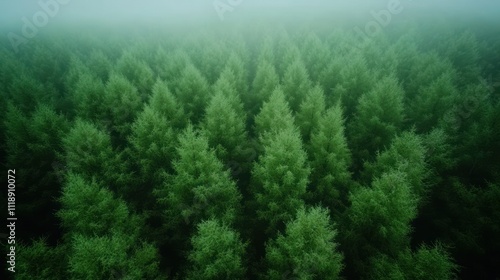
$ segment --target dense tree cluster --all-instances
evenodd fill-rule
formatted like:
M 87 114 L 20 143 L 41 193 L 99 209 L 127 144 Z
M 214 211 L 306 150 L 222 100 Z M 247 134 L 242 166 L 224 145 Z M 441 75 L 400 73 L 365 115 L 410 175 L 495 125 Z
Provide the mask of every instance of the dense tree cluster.
M 2 116 L 0 144 L 4 168 L 17 169 L 18 214 L 20 218 L 17 279 L 456 279 L 492 279 L 500 276 L 500 97 L 498 64 L 500 44 L 475 30 L 451 29 L 439 37 L 429 24 L 409 30 L 385 30 L 370 41 L 356 43 L 355 35 L 343 29 L 316 30 L 270 29 L 253 36 L 254 30 L 241 30 L 243 36 L 216 30 L 188 35 L 157 33 L 146 34 L 135 44 L 123 36 L 109 37 L 55 34 L 34 40 L 15 55 L 0 45 L 0 112 Z

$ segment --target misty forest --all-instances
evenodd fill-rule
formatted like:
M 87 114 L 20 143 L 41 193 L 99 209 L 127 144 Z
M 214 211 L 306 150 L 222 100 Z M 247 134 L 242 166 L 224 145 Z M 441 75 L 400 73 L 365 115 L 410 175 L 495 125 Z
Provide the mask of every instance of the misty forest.
M 3 186 L 7 186 L 7 170 L 16 169 L 16 227 L 15 272 L 3 271 L 16 279 L 257 279 L 493 279 L 500 277 L 500 46 L 499 21 L 436 12 L 412 17 L 410 9 L 387 18 L 386 3 L 371 10 L 357 7 L 362 19 L 309 14 L 288 18 L 262 14 L 258 20 L 246 15 L 244 3 L 221 14 L 209 3 L 212 22 L 171 22 L 160 25 L 138 22 L 71 24 L 54 23 L 38 30 L 33 38 L 3 37 L 0 46 L 0 152 Z M 3 35 L 13 31 L 22 37 L 21 21 L 2 27 Z M 6 214 L 7 191 L 2 191 L 0 198 Z M 2 238 L 6 254 L 10 247 Z M 23 31 L 34 32 L 33 25 Z

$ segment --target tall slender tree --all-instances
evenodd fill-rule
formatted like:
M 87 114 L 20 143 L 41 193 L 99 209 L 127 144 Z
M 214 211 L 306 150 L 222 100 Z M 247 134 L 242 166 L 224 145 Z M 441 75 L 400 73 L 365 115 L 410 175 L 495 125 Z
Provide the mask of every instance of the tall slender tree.
M 404 116 L 403 99 L 404 92 L 398 82 L 394 77 L 390 76 L 379 81 L 373 90 L 363 95 L 360 99 L 355 117 L 351 124 L 351 132 L 350 137 L 355 157 L 355 163 L 358 167 L 363 160 L 371 160 L 377 151 L 382 150 L 390 145 L 392 139 L 401 128 Z
M 283 79 L 283 90 L 288 102 L 289 102 L 291 109 L 295 112 L 298 110 L 304 96 L 311 90 L 312 86 L 307 69 L 304 64 L 300 58 L 299 58 L 289 64 L 284 74 Z
M 309 91 L 300 105 L 298 112 L 296 114 L 296 121 L 302 136 L 303 141 L 306 145 L 309 144 L 310 139 L 312 131 L 316 129 L 321 117 L 324 113 L 325 109 L 325 97 L 323 91 L 319 85 L 317 85 Z
M 296 129 L 290 128 L 281 130 L 272 135 L 264 145 L 264 153 L 259 157 L 258 161 L 254 166 L 252 172 L 254 183 L 254 195 L 257 206 L 257 215 L 260 220 L 264 222 L 270 235 L 274 235 L 276 230 L 283 229 L 284 223 L 294 216 L 296 209 L 304 205 L 303 199 L 306 192 L 310 170 L 307 164 L 307 156 L 303 148 L 299 133 Z
M 266 261 L 268 268 L 266 279 L 280 279 L 292 277 L 299 279 L 341 279 L 340 274 L 343 268 L 343 255 L 338 251 L 336 242 L 337 232 L 334 226 L 331 222 L 327 210 L 320 207 L 316 207 L 306 210 L 302 208 L 299 209 L 295 218 L 287 222 L 286 229 L 283 234 L 279 234 L 277 238 L 268 243 L 266 247 Z
M 196 233 L 191 239 L 192 249 L 188 256 L 190 264 L 186 279 L 190 279 L 194 280 L 199 279 L 244 279 L 246 270 L 244 260 L 245 249 L 247 244 L 243 243 L 240 239 L 239 234 L 229 227 L 221 223 L 216 219 L 209 219 L 198 224 Z
M 344 232 L 343 247 L 348 263 L 350 277 L 368 276 L 373 259 L 379 254 L 384 254 L 392 258 L 396 258 L 398 254 L 407 248 L 410 244 L 411 222 L 417 215 L 417 203 L 404 173 L 397 171 L 390 171 L 373 181 L 371 188 L 361 187 L 350 195 L 351 205 L 347 212 L 348 221 L 347 228 Z
M 184 108 L 188 117 L 194 124 L 201 120 L 203 114 L 206 106 L 211 95 L 209 84 L 205 77 L 201 73 L 193 64 L 188 64 L 182 72 L 177 85 L 176 91 L 176 96 Z
M 248 99 L 246 102 L 248 109 L 252 115 L 256 114 L 259 110 L 263 102 L 267 101 L 273 92 L 275 88 L 279 85 L 280 81 L 279 77 L 274 66 L 266 60 L 264 60 L 259 62 L 257 66 L 255 77 L 252 84 L 252 90 L 253 94 Z
M 344 129 L 344 121 L 340 104 L 329 109 L 320 119 L 317 126 L 313 131 L 309 148 L 310 161 L 312 169 L 311 178 L 311 182 L 308 197 L 315 203 L 321 203 L 330 209 L 331 213 L 338 213 L 343 209 L 343 204 L 347 202 L 348 186 L 350 183 L 350 174 L 349 169 L 351 162 L 351 153 L 348 147 Z
M 186 233 L 192 233 L 195 225 L 205 219 L 216 218 L 229 225 L 234 224 L 240 209 L 241 196 L 235 184 L 230 178 L 229 171 L 225 169 L 221 161 L 217 158 L 214 150 L 210 148 L 207 138 L 194 130 L 192 126 L 188 126 L 179 139 L 179 144 L 177 148 L 177 159 L 173 162 L 174 173 L 168 177 L 164 185 L 160 186 L 156 191 L 159 203 L 163 206 L 166 219 L 166 228 L 172 231 L 172 240 L 185 240 Z

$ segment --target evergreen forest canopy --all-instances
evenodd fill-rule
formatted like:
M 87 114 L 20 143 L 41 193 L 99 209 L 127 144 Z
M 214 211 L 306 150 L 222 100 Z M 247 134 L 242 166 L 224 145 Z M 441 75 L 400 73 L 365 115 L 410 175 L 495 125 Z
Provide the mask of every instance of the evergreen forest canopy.
M 376 35 L 363 38 L 350 27 L 323 23 L 286 25 L 260 23 L 236 28 L 218 25 L 201 29 L 124 28 L 119 32 L 113 29 L 45 30 L 14 53 L 9 42 L 0 44 L 0 148 L 3 170 L 16 169 L 17 240 L 16 279 L 407 279 L 493 279 L 500 276 L 500 46 L 497 23 L 421 19 L 389 25 Z M 6 192 L 2 192 L 1 201 L 7 201 Z

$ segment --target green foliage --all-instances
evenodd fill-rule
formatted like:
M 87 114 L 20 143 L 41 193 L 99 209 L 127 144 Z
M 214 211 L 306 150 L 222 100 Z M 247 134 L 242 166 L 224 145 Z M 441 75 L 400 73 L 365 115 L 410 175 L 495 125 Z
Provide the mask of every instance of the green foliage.
M 398 255 L 396 259 L 392 259 L 385 255 L 380 255 L 373 259 L 372 270 L 369 279 L 423 279 L 455 279 L 455 272 L 457 267 L 450 258 L 448 253 L 439 244 L 433 247 L 423 246 L 419 247 L 417 251 L 413 253 L 408 250 L 403 251 Z
M 344 251 L 349 262 L 350 269 L 358 275 L 369 272 L 370 259 L 381 253 L 393 257 L 409 246 L 409 235 L 411 231 L 410 223 L 417 215 L 417 203 L 404 173 L 397 171 L 391 171 L 374 180 L 371 187 L 362 187 L 350 195 L 351 206 L 348 210 L 347 215 L 349 221 L 348 231 L 344 233 Z
M 267 138 L 268 138 L 280 131 L 285 130 L 295 129 L 294 122 L 294 118 L 281 88 L 276 88 L 272 93 L 268 101 L 264 103 L 259 113 L 255 117 L 255 130 L 261 142 L 265 144 Z
M 319 119 L 317 127 L 313 130 L 309 150 L 312 170 L 311 177 L 311 187 L 309 191 L 309 195 L 314 203 L 321 202 L 326 206 L 330 207 L 331 211 L 336 212 L 341 204 L 340 200 L 346 198 L 350 177 L 349 167 L 351 162 L 351 154 L 347 144 L 344 127 L 344 121 L 340 104 L 327 110 L 325 114 Z
M 232 109 L 236 111 L 236 112 L 240 118 L 245 119 L 246 117 L 246 113 L 241 99 L 246 97 L 247 89 L 247 85 L 244 77 L 242 72 L 241 74 L 242 69 L 238 68 L 242 65 L 238 64 L 233 66 L 228 65 L 225 69 L 221 74 L 218 79 L 213 86 L 213 91 L 215 95 L 219 93 L 229 102 Z M 233 63 L 238 63 L 242 62 L 239 59 L 235 60 L 232 59 L 231 61 L 236 61 Z M 236 66 L 235 70 L 231 69 Z
M 246 66 L 238 54 L 234 52 L 232 52 L 227 61 L 226 65 L 222 71 L 220 76 L 227 76 L 227 79 L 233 83 L 236 90 L 238 96 L 246 96 L 248 89 L 248 75 Z
M 149 106 L 146 106 L 132 126 L 132 133 L 129 139 L 130 147 L 130 155 L 133 161 L 136 165 L 136 169 L 141 183 L 147 185 L 159 183 L 162 172 L 171 170 L 171 162 L 175 153 L 176 136 L 169 122 L 164 119 L 161 114 Z M 145 191 L 142 188 L 141 192 Z
M 250 99 L 246 101 L 249 107 L 249 111 L 254 115 L 258 111 L 262 103 L 268 100 L 275 89 L 279 84 L 280 80 L 275 68 L 271 63 L 266 60 L 262 60 L 257 66 L 255 77 L 253 81 L 252 88 L 253 93 Z
M 309 143 L 312 131 L 317 127 L 320 119 L 325 110 L 325 97 L 323 91 L 319 85 L 317 85 L 308 92 L 300 105 L 299 109 L 296 115 L 297 125 L 299 127 L 304 143 L 308 144 Z
M 53 91 L 50 90 L 39 81 L 27 73 L 20 73 L 20 75 L 16 77 L 12 80 L 8 89 L 8 95 L 14 104 L 20 108 L 22 112 L 33 112 L 38 105 L 53 105 L 54 101 L 53 99 L 55 95 Z
M 443 129 L 437 128 L 431 131 L 423 137 L 422 141 L 424 146 L 426 150 L 426 160 L 429 166 L 433 168 L 435 172 L 441 173 L 442 172 L 451 170 L 457 164 L 457 160 L 453 156 L 453 152 L 455 148 L 449 144 L 449 137 Z M 437 176 L 433 176 L 433 178 L 437 178 Z
M 124 201 L 115 198 L 112 192 L 95 181 L 87 181 L 80 175 L 69 173 L 60 200 L 62 208 L 57 214 L 61 219 L 63 228 L 71 235 L 71 239 L 75 235 L 80 234 L 86 236 L 99 236 L 104 235 L 111 231 L 127 231 L 125 230 L 137 231 L 137 228 L 129 228 L 129 226 L 137 226 L 137 221 L 133 223 L 126 205 Z
M 128 51 L 125 51 L 122 56 L 117 62 L 116 71 L 125 77 L 137 89 L 143 101 L 145 101 L 150 94 L 151 89 L 155 81 L 153 72 L 149 66 L 143 61 L 135 57 L 133 53 Z
M 29 245 L 20 244 L 15 248 L 17 249 L 16 256 L 16 279 L 24 280 L 37 279 L 43 280 L 58 279 L 67 279 L 67 273 L 66 268 L 63 264 L 67 262 L 66 250 L 67 248 L 62 245 L 55 247 L 48 246 L 45 240 L 41 239 L 33 241 L 33 244 Z
M 451 73 L 443 73 L 427 87 L 421 87 L 419 93 L 411 103 L 408 112 L 408 116 L 416 127 L 418 132 L 428 132 L 433 127 L 437 125 L 439 121 L 444 115 L 454 104 L 453 99 L 457 95 L 455 87 L 454 87 Z
M 215 148 L 216 155 L 223 163 L 228 164 L 233 161 L 240 161 L 246 140 L 245 120 L 245 116 L 238 115 L 237 108 L 233 107 L 233 103 L 241 104 L 238 99 L 238 95 L 234 96 L 235 100 L 233 102 L 225 96 L 222 92 L 218 91 L 212 98 L 206 110 L 205 117 L 202 123 L 203 132 L 209 143 L 210 147 Z
M 420 137 L 413 132 L 404 132 L 396 137 L 395 137 L 390 147 L 386 150 L 378 154 L 374 163 L 365 162 L 365 178 L 377 178 L 383 175 L 384 173 L 396 170 L 404 173 L 408 182 L 411 187 L 414 194 L 418 199 L 423 199 L 427 192 L 425 184 L 425 180 L 428 175 L 428 171 L 426 161 L 426 151 L 423 145 L 421 137 Z
M 312 85 L 306 68 L 301 60 L 299 59 L 294 61 L 287 67 L 283 77 L 283 89 L 285 96 L 291 107 L 292 111 L 296 112 L 298 110 L 303 98 L 311 89 Z
M 129 179 L 125 172 L 126 168 L 122 158 L 122 154 L 113 149 L 109 134 L 99 129 L 94 125 L 85 121 L 77 120 L 69 132 L 62 140 L 64 149 L 62 157 L 64 161 L 67 173 L 77 173 L 83 176 L 85 180 L 92 181 L 93 179 L 115 191 L 119 191 L 122 195 L 126 190 L 121 188 Z
M 65 118 L 46 106 L 40 105 L 32 115 L 26 115 L 16 107 L 9 103 L 4 121 L 6 142 L 5 149 L 7 156 L 5 164 L 6 169 L 16 169 L 15 175 L 16 195 L 24 198 L 16 200 L 17 208 L 17 215 L 25 217 L 26 223 L 30 225 L 27 229 L 22 224 L 19 228 L 19 237 L 24 237 L 28 240 L 43 232 L 47 232 L 47 224 L 57 223 L 51 212 L 57 207 L 55 199 L 60 190 L 61 182 L 54 167 L 57 162 L 57 154 L 62 151 L 61 139 L 69 129 L 69 125 Z M 51 229 L 50 234 L 58 233 L 58 229 Z
M 259 63 L 266 61 L 272 65 L 274 65 L 276 59 L 274 53 L 274 42 L 272 37 L 268 35 L 266 35 L 262 41 L 261 45 L 259 46 L 259 50 L 258 59 Z
M 419 59 L 417 59 L 410 69 L 410 73 L 407 81 L 405 81 L 405 91 L 407 92 L 406 99 L 411 100 L 417 96 L 422 88 L 430 85 L 435 79 L 439 77 L 445 73 L 453 74 L 453 68 L 449 60 L 439 57 L 436 53 L 432 52 L 430 53 L 426 53 L 419 55 Z
M 103 101 L 107 109 L 106 122 L 108 128 L 115 142 L 126 138 L 126 136 L 130 134 L 131 124 L 135 119 L 136 115 L 141 109 L 141 98 L 137 90 L 124 76 L 117 74 L 111 74 L 110 78 L 106 84 L 104 99 Z
M 193 64 L 189 55 L 183 50 L 179 48 L 169 53 L 168 53 L 166 61 L 169 62 L 164 65 L 160 65 L 164 72 L 163 77 L 161 74 L 160 77 L 161 78 L 168 81 L 168 85 L 171 90 L 175 92 L 180 82 L 179 76 L 189 64 Z
M 16 212 L 23 222 L 16 225 L 17 279 L 229 279 L 340 279 L 489 279 L 498 276 L 500 167 L 499 42 L 495 42 L 497 26 L 490 22 L 451 21 L 445 14 L 437 21 L 402 20 L 364 40 L 357 27 L 350 31 L 342 20 L 326 22 L 321 18 L 285 26 L 265 16 L 252 24 L 201 28 L 164 26 L 144 29 L 130 24 L 124 32 L 47 32 L 22 47 L 22 51 L 14 53 L 8 43 L 0 45 L 0 160 L 5 170 L 15 169 Z M 376 32 L 370 22 L 366 28 Z
M 315 207 L 308 210 L 301 208 L 297 212 L 296 217 L 288 222 L 284 234 L 279 234 L 276 239 L 267 244 L 266 249 L 266 262 L 268 265 L 268 270 L 266 279 L 282 279 L 286 277 L 294 277 L 294 279 L 341 279 L 340 274 L 343 268 L 343 256 L 337 249 L 337 244 L 335 241 L 337 232 L 331 222 L 327 210 L 320 207 Z
M 112 71 L 113 67 L 113 63 L 107 56 L 107 55 L 100 50 L 93 50 L 89 57 L 88 66 L 89 70 L 93 73 L 103 82 L 107 81 L 109 79 L 109 75 Z M 131 66 L 133 67 L 133 65 L 129 65 Z
M 442 47 L 445 56 L 448 57 L 457 71 L 460 78 L 458 84 L 461 86 L 476 82 L 480 77 L 480 69 L 478 61 L 479 59 L 479 43 L 474 34 L 469 30 L 463 32 L 459 37 L 453 38 Z
M 94 181 L 86 181 L 82 176 L 74 174 L 68 174 L 66 183 L 61 199 L 62 209 L 56 214 L 61 218 L 63 226 L 67 231 L 67 241 L 70 247 L 68 266 L 68 271 L 72 279 L 108 279 L 121 278 L 144 279 L 155 279 L 159 277 L 158 270 L 158 252 L 153 246 L 140 240 L 140 235 L 143 225 L 138 216 L 131 214 L 125 202 L 119 198 L 115 198 L 113 193 L 107 188 Z
M 193 55 L 197 60 L 198 63 L 196 64 L 200 70 L 206 77 L 209 83 L 212 84 L 218 77 L 219 73 L 221 73 L 225 66 L 228 58 L 228 49 L 219 41 L 209 37 L 201 40 L 204 45 L 201 49 L 197 49 Z
M 371 91 L 375 84 L 375 80 L 368 68 L 365 58 L 360 54 L 353 52 L 349 56 L 342 59 L 338 62 L 334 62 L 333 68 L 327 70 L 326 74 L 326 78 L 330 78 L 338 81 L 335 85 L 330 82 L 326 83 L 334 87 L 332 91 L 335 96 L 340 98 L 344 107 L 346 117 L 350 119 L 357 109 L 358 103 L 361 96 L 370 91 Z M 331 105 L 334 102 L 330 102 Z M 335 98 L 333 101 L 336 102 Z
M 339 57 L 333 57 L 328 63 L 321 71 L 319 75 L 318 81 L 322 87 L 325 91 L 326 101 L 327 105 L 331 105 L 337 102 L 342 98 L 348 98 L 343 96 L 345 89 L 336 86 L 341 82 L 340 72 L 344 66 L 344 61 Z
M 441 241 L 450 246 L 450 250 L 458 263 L 465 258 L 475 258 L 481 261 L 477 264 L 480 268 L 477 273 L 478 277 L 486 278 L 488 274 L 486 271 L 490 264 L 497 263 L 499 259 L 496 253 L 500 247 L 500 243 L 497 237 L 500 233 L 500 228 L 497 222 L 500 216 L 500 212 L 497 206 L 497 202 L 500 197 L 500 188 L 498 184 L 489 184 L 483 187 L 467 185 L 455 179 L 450 182 L 443 182 L 441 188 L 436 188 L 434 194 L 435 200 L 421 216 L 422 221 L 426 221 L 425 226 L 433 230 Z M 452 214 L 454 218 L 450 219 L 449 214 Z
M 308 68 L 308 72 L 312 81 L 318 83 L 321 72 L 327 67 L 330 56 L 330 52 L 327 46 L 314 32 L 310 32 L 305 39 L 305 41 L 301 47 L 301 53 L 305 64 Z
M 69 267 L 70 279 L 161 279 L 158 269 L 159 265 L 157 258 L 158 253 L 152 245 L 133 240 L 131 237 L 121 233 L 114 233 L 109 236 L 92 236 L 88 237 L 80 235 L 76 235 L 72 241 L 72 250 L 69 259 Z
M 245 274 L 244 256 L 246 244 L 241 241 L 238 233 L 233 230 L 226 225 L 222 224 L 215 219 L 211 219 L 199 223 L 197 226 L 197 232 L 191 239 L 192 246 L 193 248 L 189 254 L 188 258 L 191 264 L 188 273 L 187 279 L 243 279 Z
M 154 85 L 152 91 L 152 95 L 149 100 L 148 105 L 163 117 L 165 121 L 169 123 L 172 127 L 178 130 L 183 129 L 186 124 L 184 110 L 182 106 L 177 99 L 171 92 L 167 84 L 161 80 L 159 78 Z
M 180 235 L 185 236 L 186 232 L 181 230 L 183 226 L 188 226 L 190 232 L 196 223 L 209 218 L 216 218 L 229 225 L 234 223 L 239 212 L 241 196 L 235 184 L 231 179 L 229 173 L 217 157 L 214 150 L 210 149 L 207 138 L 194 130 L 192 126 L 188 126 L 179 138 L 179 144 L 177 148 L 178 158 L 173 162 L 174 174 L 168 177 L 165 183 L 156 190 L 159 203 L 164 206 L 167 224 L 167 228 L 174 230 Z
M 403 121 L 403 97 L 404 93 L 397 80 L 393 77 L 387 77 L 382 79 L 375 85 L 374 89 L 362 96 L 357 107 L 357 112 L 351 126 L 351 135 L 352 147 L 356 147 L 355 151 L 356 161 L 371 159 L 377 150 L 381 150 L 388 147 L 393 137 L 398 133 Z
M 181 73 L 176 90 L 176 95 L 186 112 L 188 119 L 195 123 L 197 123 L 201 118 L 211 95 L 209 84 L 206 79 L 194 65 L 188 64 Z
M 100 79 L 88 73 L 82 73 L 76 82 L 72 92 L 72 97 L 77 117 L 90 121 L 94 121 L 99 123 L 105 127 L 107 114 L 107 109 L 104 102 L 105 94 L 105 87 L 103 83 Z
M 303 197 L 306 192 L 306 188 L 310 171 L 307 162 L 307 156 L 303 148 L 299 134 L 295 129 L 288 128 L 277 132 L 264 144 L 264 153 L 260 156 L 258 162 L 253 166 L 252 175 L 254 182 L 254 194 L 257 205 L 257 215 L 260 220 L 266 223 L 268 231 L 272 233 L 277 229 L 281 228 L 284 222 L 290 219 L 294 215 L 296 210 L 304 204 Z
M 436 279 L 434 280 L 443 279 L 455 279 L 454 271 L 458 268 L 452 261 L 448 253 L 444 249 L 439 246 L 432 247 L 422 246 L 417 251 L 413 256 L 413 262 L 409 265 L 413 265 L 413 269 L 408 270 L 412 272 L 408 278 L 415 279 Z

